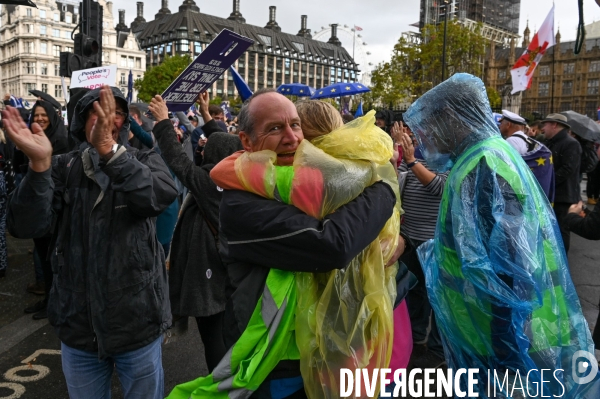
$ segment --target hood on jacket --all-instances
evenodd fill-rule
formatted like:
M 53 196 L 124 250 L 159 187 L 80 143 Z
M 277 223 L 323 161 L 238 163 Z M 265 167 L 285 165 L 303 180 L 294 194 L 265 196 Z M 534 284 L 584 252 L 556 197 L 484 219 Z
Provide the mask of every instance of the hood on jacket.
M 79 143 L 87 141 L 85 132 L 86 114 L 92 105 L 94 101 L 98 101 L 100 97 L 100 87 L 89 91 L 78 101 L 74 109 L 69 131 L 70 136 L 74 138 Z M 129 128 L 129 110 L 126 98 L 120 90 L 115 87 L 111 87 L 111 89 L 116 101 L 120 103 L 123 109 L 128 114 L 118 135 L 119 136 L 118 143 L 124 145 L 128 142 Z
M 415 102 L 404 114 L 404 120 L 415 134 L 421 148 L 423 156 L 427 162 L 429 167 L 439 172 L 450 170 L 456 159 L 468 148 L 475 143 L 500 134 L 495 123 L 483 81 L 471 74 L 461 73 L 453 76 L 426 93 Z
M 241 142 L 238 136 L 220 132 L 216 132 L 210 135 L 210 138 L 204 148 L 204 152 L 202 166 L 204 168 L 209 167 L 210 169 L 227 157 L 234 153 L 243 149 Z
M 29 127 L 34 121 L 34 117 L 37 106 L 44 109 L 48 117 L 49 121 L 49 125 L 44 132 L 51 142 L 53 142 L 61 138 L 67 139 L 67 134 L 63 119 L 58 113 L 55 107 L 51 103 L 41 100 L 37 100 L 33 106 L 29 118 Z

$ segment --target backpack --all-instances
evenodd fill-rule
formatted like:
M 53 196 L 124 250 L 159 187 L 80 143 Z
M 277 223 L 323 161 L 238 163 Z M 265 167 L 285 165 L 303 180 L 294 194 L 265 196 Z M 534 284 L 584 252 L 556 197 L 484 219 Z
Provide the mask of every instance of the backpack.
M 597 153 L 595 148 L 594 143 L 586 140 L 585 142 L 581 142 L 582 151 L 581 156 L 580 173 L 589 173 L 593 171 L 596 167 L 599 161 Z

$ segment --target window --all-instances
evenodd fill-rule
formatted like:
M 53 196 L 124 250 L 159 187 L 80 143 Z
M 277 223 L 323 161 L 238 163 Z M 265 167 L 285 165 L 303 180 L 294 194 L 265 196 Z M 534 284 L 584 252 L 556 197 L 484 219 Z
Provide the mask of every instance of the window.
M 571 104 L 571 102 L 562 102 L 560 105 L 561 112 L 563 111 L 567 111 L 572 109 Z
M 42 88 L 41 91 L 45 93 L 48 93 L 48 85 L 46 84 L 42 84 Z
M 125 56 L 121 56 L 121 60 L 120 65 L 122 67 L 126 67 L 127 65 L 127 57 Z
M 201 43 L 199 42 L 194 42 L 194 53 L 196 53 L 197 54 L 202 52 Z
M 34 25 L 30 24 L 26 24 L 25 27 L 26 33 L 30 33 L 30 34 L 34 33 Z
M 41 42 L 40 47 L 40 53 L 43 54 L 47 54 L 47 43 L 45 42 Z
M 62 98 L 62 89 L 61 85 L 54 85 L 54 97 L 57 98 Z
M 41 69 L 40 67 L 41 73 L 41 75 L 48 75 L 48 68 L 47 63 L 41 63 Z
M 71 37 L 71 32 L 69 31 L 63 31 L 63 38 L 68 39 L 72 38 Z
M 45 19 L 46 17 L 46 10 L 39 10 L 40 15 L 39 13 L 39 15 L 41 19 Z
M 136 58 L 136 67 L 137 69 L 141 69 L 142 67 L 141 58 L 137 57 L 139 58 Z
M 71 24 L 72 22 L 72 16 L 69 14 L 65 16 L 65 21 L 66 23 Z
M 501 80 L 505 80 L 506 78 L 506 70 L 500 70 L 498 73 L 498 79 Z
M 26 10 L 26 16 L 28 17 L 32 17 L 32 9 L 28 7 Z
M 35 62 L 24 62 L 24 71 L 22 71 L 26 74 L 33 75 L 35 74 Z
M 65 51 L 68 52 L 73 53 L 73 49 L 74 51 L 73 47 L 71 47 L 67 46 L 66 48 L 65 46 Z
M 565 81 L 563 82 L 562 93 L 564 95 L 572 95 L 573 91 L 573 81 Z
M 28 41 L 26 42 L 24 42 L 25 53 L 35 53 L 34 42 Z
M 105 51 L 103 51 L 102 54 L 102 61 L 103 63 L 107 63 L 111 62 L 109 60 L 109 53 Z
M 128 68 L 134 68 L 134 59 L 133 57 L 129 57 L 128 60 Z
M 41 25 L 40 28 L 40 34 L 43 35 L 47 35 L 47 27 L 45 25 Z
M 550 74 L 550 67 L 548 66 L 540 66 L 540 76 L 549 76 Z
M 538 96 L 543 97 L 548 96 L 549 92 L 549 82 L 540 82 L 539 85 Z
M 600 61 L 591 61 L 590 63 L 588 72 L 600 72 Z
M 177 42 L 177 46 L 176 51 L 179 53 L 185 53 L 189 52 L 189 41 L 186 39 L 182 39 Z
M 60 57 L 61 47 L 62 46 L 57 45 L 53 45 L 53 56 L 58 57 Z
M 53 33 L 52 36 L 55 37 L 59 38 L 60 36 L 60 30 L 56 29 L 53 29 Z
M 60 22 L 60 19 L 59 14 L 55 13 L 53 17 L 54 21 L 56 22 Z
M 121 85 L 125 85 L 127 83 L 126 80 L 125 73 L 121 73 L 120 78 L 120 83 Z
M 539 103 L 538 106 L 538 112 L 542 115 L 547 115 L 548 113 L 548 104 L 546 103 Z
M 25 83 L 25 92 L 27 93 L 31 90 L 35 90 L 36 88 L 35 83 Z
M 565 75 L 574 74 L 575 72 L 575 63 L 565 63 L 564 66 L 563 72 Z
M 593 119 L 597 118 L 597 106 L 595 101 L 589 101 L 585 103 L 585 114 L 589 117 Z
M 60 65 L 58 64 L 54 64 L 54 75 L 56 76 L 60 76 Z
M 599 84 L 600 80 L 598 79 L 590 79 L 588 80 L 587 89 L 587 94 L 599 94 Z

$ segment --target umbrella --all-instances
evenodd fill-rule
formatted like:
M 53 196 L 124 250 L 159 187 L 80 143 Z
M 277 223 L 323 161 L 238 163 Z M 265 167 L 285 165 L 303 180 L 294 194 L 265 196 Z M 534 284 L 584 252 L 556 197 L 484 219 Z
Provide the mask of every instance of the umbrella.
M 48 94 L 38 90 L 28 90 L 30 91 L 28 92 L 37 97 L 39 97 L 43 100 L 48 102 L 54 107 L 59 110 L 63 110 L 61 105 L 55 98 Z
M 316 90 L 314 88 L 304 84 L 298 83 L 291 83 L 289 84 L 284 84 L 280 85 L 277 89 L 278 92 L 285 95 L 292 95 L 300 97 L 313 96 Z
M 337 83 L 318 90 L 316 92 L 311 98 L 314 99 L 330 98 L 351 95 L 363 93 L 371 91 L 370 89 L 364 85 L 360 83 Z
M 37 7 L 32 1 L 28 0 L 0 0 L 0 4 L 13 5 L 20 5 L 32 7 L 38 8 Z
M 600 142 L 600 125 L 585 115 L 580 114 L 573 111 L 565 111 L 560 113 L 567 117 L 567 122 L 571 127 L 571 131 L 579 136 L 584 139 L 595 142 Z
M 253 95 L 252 91 L 244 80 L 233 66 L 230 67 L 230 72 L 232 75 L 233 80 L 237 90 L 241 97 L 242 101 L 245 101 Z

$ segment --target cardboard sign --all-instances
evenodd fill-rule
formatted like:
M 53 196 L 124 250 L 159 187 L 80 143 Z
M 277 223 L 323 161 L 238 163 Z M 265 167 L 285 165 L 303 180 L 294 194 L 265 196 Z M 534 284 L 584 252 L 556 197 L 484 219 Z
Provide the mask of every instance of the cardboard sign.
M 206 48 L 177 78 L 165 91 L 162 96 L 171 112 L 183 111 L 187 111 L 196 100 L 199 94 L 207 90 L 254 42 L 252 39 L 239 35 L 225 28 Z
M 88 88 L 93 89 L 98 88 L 104 85 L 116 86 L 117 69 L 117 65 L 111 65 L 109 66 L 102 66 L 94 68 L 76 71 L 71 75 L 71 88 Z

